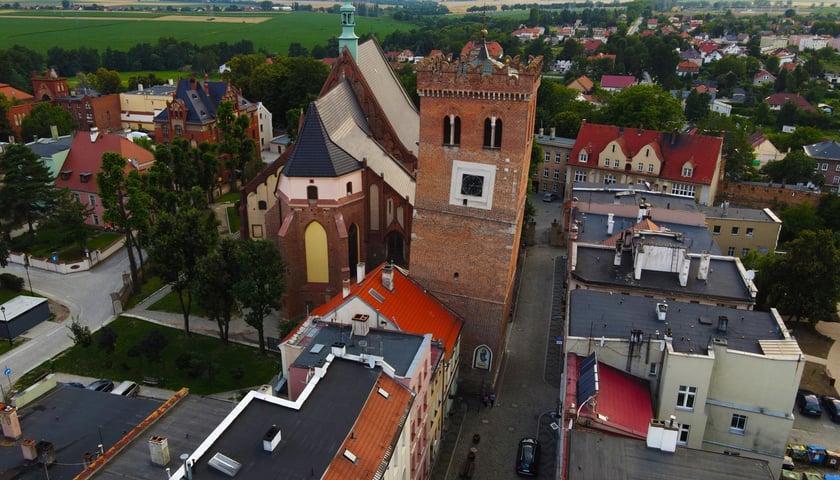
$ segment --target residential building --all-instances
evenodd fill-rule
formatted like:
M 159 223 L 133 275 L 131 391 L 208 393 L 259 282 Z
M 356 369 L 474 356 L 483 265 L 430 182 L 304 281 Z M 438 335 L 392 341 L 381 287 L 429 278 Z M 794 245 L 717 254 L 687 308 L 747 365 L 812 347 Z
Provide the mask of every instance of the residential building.
M 494 386 L 504 354 L 504 343 L 511 312 L 529 178 L 530 160 L 533 142 L 537 92 L 541 80 L 542 56 L 523 62 L 515 60 L 503 63 L 492 58 L 483 37 L 478 55 L 473 59 L 447 64 L 441 57 L 429 58 L 417 65 L 417 87 L 421 105 L 417 185 L 411 236 L 411 275 L 427 290 L 464 319 L 462 365 L 470 365 L 461 369 L 465 389 L 478 392 L 483 385 Z
M 86 220 L 87 224 L 95 226 L 106 226 L 103 219 L 104 207 L 100 198 L 96 175 L 100 172 L 103 154 L 107 152 L 118 153 L 127 159 L 125 170 L 127 174 L 130 170 L 147 171 L 155 161 L 152 153 L 120 135 L 105 133 L 101 133 L 95 128 L 89 132 L 81 132 L 76 134 L 70 146 L 70 150 L 54 183 L 56 188 L 60 189 L 67 188 L 75 200 L 91 208 L 92 212 Z
M 732 106 L 728 103 L 717 99 L 712 102 L 711 107 L 711 111 L 720 114 L 724 116 L 730 116 L 732 110 Z
M 121 109 L 121 119 L 124 128 L 141 131 L 151 132 L 155 130 L 154 118 L 166 108 L 168 102 L 173 100 L 176 88 L 173 82 L 165 85 L 146 87 L 139 84 L 137 90 L 125 92 L 119 94 Z
M 0 83 L 0 95 L 3 95 L 7 100 L 11 102 L 6 114 L 7 120 L 11 126 L 15 136 L 20 137 L 23 118 L 25 118 L 34 106 L 36 102 L 35 98 L 31 95 L 8 84 Z
M 45 138 L 40 138 L 36 141 L 32 142 L 26 144 L 33 152 L 39 156 L 41 161 L 49 168 L 52 179 L 57 178 L 64 165 L 70 149 L 73 139 L 73 135 L 68 135 L 59 137 L 56 132 L 55 137 Z
M 634 85 L 638 82 L 634 76 L 620 75 L 602 75 L 600 82 L 601 89 L 611 92 L 619 92 L 630 86 Z
M 638 129 L 594 124 L 587 122 L 582 125 L 571 153 L 566 180 L 566 190 L 571 192 L 572 184 L 582 182 L 629 185 L 642 184 L 655 191 L 676 196 L 692 198 L 699 204 L 709 204 L 713 202 L 716 194 L 723 164 L 721 158 L 722 138 L 673 132 L 669 133 Z
M 817 161 L 817 170 L 825 176 L 825 190 L 837 191 L 840 186 L 840 143 L 834 140 L 828 140 L 818 143 L 804 146 L 803 149 L 806 154 Z
M 777 149 L 773 143 L 760 131 L 756 131 L 748 137 L 748 140 L 752 146 L 755 158 L 752 165 L 754 167 L 759 168 L 767 164 L 768 162 L 782 160 L 785 155 Z
M 792 103 L 800 109 L 810 111 L 816 111 L 816 108 L 811 105 L 806 99 L 797 94 L 789 93 L 775 93 L 765 98 L 764 102 L 769 105 L 771 110 L 778 111 L 787 103 Z
M 701 211 L 705 213 L 709 229 L 715 237 L 716 242 L 722 251 L 727 255 L 744 257 L 752 251 L 762 255 L 775 253 L 781 228 L 782 222 L 770 208 L 759 209 L 731 207 L 728 202 L 724 202 L 719 206 L 700 206 Z
M 216 143 L 221 135 L 217 126 L 217 109 L 222 101 L 232 102 L 234 115 L 246 115 L 249 119 L 248 137 L 254 140 L 255 144 L 260 145 L 259 124 L 257 117 L 257 105 L 244 98 L 239 89 L 224 81 L 200 81 L 195 78 L 178 80 L 175 95 L 154 118 L 154 138 L 157 143 L 168 144 L 176 137 L 186 138 L 193 146 L 205 141 Z
M 761 86 L 767 84 L 774 84 L 776 80 L 775 76 L 765 70 L 761 70 L 754 75 L 753 80 L 753 86 Z
M 85 132 L 91 131 L 95 128 L 102 132 L 113 132 L 122 131 L 120 98 L 119 94 L 101 95 L 91 89 L 83 89 L 69 95 L 52 99 L 53 104 L 61 107 L 70 113 L 77 125 L 78 131 Z
M 33 95 L 37 101 L 51 101 L 57 98 L 64 97 L 71 95 L 66 79 L 59 77 L 55 69 L 51 70 L 40 75 L 33 72 L 32 79 Z
M 515 30 L 510 34 L 516 37 L 523 42 L 527 42 L 540 37 L 545 33 L 545 27 L 539 27 L 528 28 L 520 25 L 520 29 Z
M 692 76 L 700 73 L 700 68 L 697 64 L 691 61 L 686 60 L 679 63 L 676 68 L 676 71 L 679 76 Z
M 574 145 L 575 139 L 556 137 L 554 128 L 550 128 L 550 135 L 545 135 L 544 129 L 541 128 L 534 141 L 543 149 L 544 159 L 537 167 L 531 179 L 531 189 L 536 192 L 557 194 L 559 198 L 564 198 L 567 166 L 571 150 Z
M 574 80 L 567 85 L 566 84 L 567 88 L 574 89 L 583 94 L 587 94 L 591 92 L 594 87 L 594 82 L 590 79 L 587 76 L 583 75 Z
M 258 125 L 259 135 L 259 149 L 262 151 L 270 150 L 270 143 L 274 137 L 273 130 L 273 115 L 265 106 L 262 102 L 257 102 L 257 113 L 256 117 Z

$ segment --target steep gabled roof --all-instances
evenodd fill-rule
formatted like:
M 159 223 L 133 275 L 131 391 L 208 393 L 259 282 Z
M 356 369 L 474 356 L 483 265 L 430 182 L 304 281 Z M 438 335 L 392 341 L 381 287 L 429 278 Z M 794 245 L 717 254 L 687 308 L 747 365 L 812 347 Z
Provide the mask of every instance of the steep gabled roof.
M 431 334 L 433 338 L 442 341 L 446 350 L 446 358 L 452 357 L 454 347 L 463 327 L 463 321 L 450 311 L 445 306 L 397 268 L 393 269 L 393 291 L 383 287 L 381 281 L 383 264 L 367 274 L 363 282 L 351 284 L 350 293 L 346 298 L 341 295 L 334 296 L 331 300 L 312 311 L 313 316 L 327 317 L 330 313 L 357 297 L 374 308 L 384 317 L 397 324 L 401 331 L 418 334 Z
M 793 102 L 798 107 L 805 110 L 815 111 L 815 108 L 804 98 L 797 94 L 791 93 L 775 93 L 764 99 L 765 103 L 772 106 L 782 106 L 789 102 Z
M 615 140 L 619 142 L 627 156 L 631 157 L 647 146 L 653 145 L 660 150 L 663 163 L 660 173 L 660 178 L 684 182 L 710 184 L 715 174 L 723 140 L 719 137 L 671 133 L 590 123 L 584 123 L 580 128 L 575 144 L 570 153 L 569 165 L 578 165 L 578 155 L 584 147 L 592 157 L 597 155 L 605 149 L 608 143 Z M 694 169 L 692 177 L 682 177 L 682 165 L 690 160 Z M 598 162 L 589 159 L 586 165 L 594 168 L 615 171 L 615 169 L 602 167 Z
M 101 171 L 102 155 L 107 152 L 116 152 L 127 159 L 125 171 L 129 172 L 136 168 L 142 171 L 149 169 L 154 161 L 154 154 L 121 136 L 112 134 L 80 132 L 74 138 L 67 157 L 62 168 L 62 172 L 71 172 L 65 179 L 61 172 L 54 182 L 57 188 L 67 188 L 76 191 L 98 192 L 98 187 L 95 176 Z M 82 181 L 82 174 L 88 174 L 86 183 Z M 133 164 L 132 160 L 137 160 L 137 168 Z M 92 137 L 96 141 L 91 141 Z
M 7 100 L 14 100 L 23 101 L 35 99 L 33 96 L 8 84 L 0 83 L 0 94 L 4 95 Z
M 626 88 L 635 84 L 637 79 L 633 76 L 621 75 L 602 75 L 600 83 L 601 83 L 601 88 Z
M 224 100 L 229 88 L 229 83 L 222 81 L 197 81 L 193 79 L 179 79 L 173 99 L 183 101 L 187 109 L 187 115 L 186 122 L 192 124 L 213 123 L 216 119 L 216 114 L 219 104 Z M 255 105 L 240 95 L 236 95 L 236 100 L 239 104 L 235 107 L 240 111 L 255 109 Z M 163 109 L 154 119 L 163 121 L 168 119 L 168 109 Z
M 363 168 L 362 164 L 332 141 L 327 133 L 316 103 L 312 102 L 300 131 L 298 139 L 290 156 L 283 170 L 283 174 L 288 177 L 337 177 Z M 358 109 L 358 105 L 353 106 L 345 96 L 348 101 L 343 103 L 351 112 Z M 351 119 L 354 115 L 348 115 Z

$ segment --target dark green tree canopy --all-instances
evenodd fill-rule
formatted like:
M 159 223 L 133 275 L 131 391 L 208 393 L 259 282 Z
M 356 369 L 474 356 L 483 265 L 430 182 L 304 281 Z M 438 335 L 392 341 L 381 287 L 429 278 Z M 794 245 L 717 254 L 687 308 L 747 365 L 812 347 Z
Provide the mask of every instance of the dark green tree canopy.
M 613 96 L 604 109 L 606 123 L 627 127 L 640 127 L 650 130 L 670 131 L 681 126 L 683 109 L 681 103 L 667 92 L 657 85 L 634 85 Z
M 35 136 L 42 137 L 47 137 L 51 136 L 51 126 L 57 126 L 59 135 L 66 135 L 76 130 L 77 125 L 72 116 L 68 111 L 58 106 L 54 106 L 48 103 L 38 103 L 22 121 L 21 129 L 23 139 L 30 142 Z
M 30 148 L 20 143 L 15 143 L 8 146 L 4 155 L 0 157 L 0 170 L 5 174 L 0 190 L 0 215 L 14 226 L 28 225 L 30 234 L 35 235 L 34 223 L 53 211 L 56 203 L 56 191 L 52 185 L 53 178 L 48 168 Z
M 775 182 L 791 184 L 811 182 L 814 178 L 814 174 L 817 166 L 817 161 L 806 155 L 803 150 L 794 150 L 789 153 L 781 160 L 768 162 L 764 169 L 765 173 Z

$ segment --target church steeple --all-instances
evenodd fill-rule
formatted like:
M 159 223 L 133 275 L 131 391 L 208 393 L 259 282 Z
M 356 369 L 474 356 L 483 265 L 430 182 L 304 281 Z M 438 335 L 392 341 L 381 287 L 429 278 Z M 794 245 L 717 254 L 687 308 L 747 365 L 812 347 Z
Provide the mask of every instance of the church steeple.
M 358 60 L 357 56 L 358 42 L 358 37 L 355 33 L 355 9 L 350 0 L 345 0 L 343 5 L 340 9 L 342 25 L 342 31 L 341 35 L 338 39 L 339 43 L 339 53 L 346 47 L 354 59 L 354 60 Z

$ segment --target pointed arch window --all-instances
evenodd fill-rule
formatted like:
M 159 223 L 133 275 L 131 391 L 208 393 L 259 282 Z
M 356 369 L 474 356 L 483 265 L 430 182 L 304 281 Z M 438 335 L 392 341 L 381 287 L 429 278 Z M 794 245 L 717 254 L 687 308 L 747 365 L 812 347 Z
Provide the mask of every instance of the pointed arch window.
M 443 145 L 455 146 L 460 145 L 461 124 L 460 117 L 453 114 L 444 117 L 443 128 Z
M 492 117 L 485 119 L 484 132 L 484 147 L 492 149 L 501 149 L 502 129 L 502 121 L 493 115 Z

